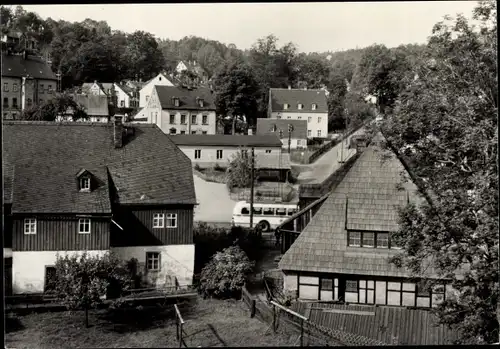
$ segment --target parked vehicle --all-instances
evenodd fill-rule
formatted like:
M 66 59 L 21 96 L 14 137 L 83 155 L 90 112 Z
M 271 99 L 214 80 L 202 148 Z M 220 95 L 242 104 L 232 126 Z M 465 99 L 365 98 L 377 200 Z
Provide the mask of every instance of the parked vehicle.
M 253 208 L 253 222 L 254 226 L 259 226 L 262 231 L 269 231 L 274 229 L 284 221 L 297 212 L 298 208 L 297 204 L 283 203 L 254 203 Z M 232 221 L 234 225 L 238 226 L 249 227 L 250 223 L 250 203 L 246 201 L 240 201 L 235 206 L 233 210 L 233 216 Z

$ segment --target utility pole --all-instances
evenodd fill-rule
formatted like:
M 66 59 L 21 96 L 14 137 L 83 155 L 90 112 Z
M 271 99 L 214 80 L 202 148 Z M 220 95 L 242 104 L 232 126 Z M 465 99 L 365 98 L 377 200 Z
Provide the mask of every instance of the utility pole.
M 254 209 L 253 211 L 254 199 L 254 170 L 255 166 L 254 147 L 252 147 L 251 150 L 251 179 L 250 198 L 250 229 L 254 228 L 253 227 L 253 215 Z
M 288 126 L 288 152 L 290 155 L 291 145 L 291 137 L 292 133 L 294 130 L 293 126 L 294 125 L 290 124 Z

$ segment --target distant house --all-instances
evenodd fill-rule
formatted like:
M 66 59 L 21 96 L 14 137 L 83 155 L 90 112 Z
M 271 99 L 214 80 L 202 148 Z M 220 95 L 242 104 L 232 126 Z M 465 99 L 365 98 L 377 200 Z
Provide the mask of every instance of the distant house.
M 193 60 L 193 61 L 188 60 L 186 61 L 180 60 L 182 61 L 179 61 L 174 71 L 178 74 L 177 75 L 183 72 L 184 71 L 188 71 L 194 74 L 199 77 L 201 81 L 206 81 L 208 80 L 208 76 L 207 72 L 203 69 L 199 63 Z
M 171 82 L 171 79 L 168 78 L 166 74 L 160 73 L 155 77 L 146 82 L 142 87 L 139 92 L 140 98 L 139 103 L 139 107 L 142 108 L 146 107 L 151 96 L 153 92 L 154 86 L 174 86 L 174 83 Z
M 57 255 L 78 254 L 86 253 L 95 256 L 111 251 L 124 261 L 136 260 L 137 276 L 151 287 L 192 285 L 194 269 L 193 210 L 196 203 L 191 162 L 155 125 L 123 125 L 121 118 L 116 118 L 111 124 L 6 121 L 3 125 L 4 140 L 3 159 L 5 172 L 3 211 L 6 219 L 4 229 L 5 247 L 11 251 L 11 257 L 5 264 L 12 263 L 12 293 L 39 293 L 47 290 L 49 276 L 53 273 Z
M 288 148 L 288 140 L 290 135 L 290 149 L 307 148 L 307 120 L 295 120 L 277 119 L 257 118 L 257 128 L 256 135 L 262 135 L 275 134 L 279 136 L 283 144 L 283 148 Z
M 307 137 L 310 138 L 316 137 L 325 139 L 328 135 L 328 106 L 325 91 L 320 89 L 311 90 L 305 89 L 289 89 L 271 88 L 269 92 L 269 96 L 268 119 L 298 120 L 307 120 Z
M 154 86 L 150 99 L 146 107 L 141 110 L 135 117 L 139 119 L 147 118 L 148 122 L 155 124 L 166 134 L 216 134 L 216 111 L 213 94 L 206 88 L 188 88 L 172 86 Z
M 96 81 L 93 83 L 85 83 L 82 85 L 81 92 L 82 94 L 87 95 L 106 96 L 108 99 L 108 104 L 115 106 L 117 106 L 117 92 L 115 89 L 115 83 L 103 83 Z
M 439 279 L 432 265 L 424 265 L 425 274 L 415 279 L 406 269 L 400 269 L 389 262 L 389 258 L 397 254 L 400 248 L 392 238 L 392 233 L 398 230 L 398 215 L 397 208 L 405 205 L 409 202 L 420 203 L 422 199 L 417 194 L 417 188 L 412 182 L 406 183 L 400 188 L 401 174 L 406 171 L 394 153 L 387 160 L 383 155 L 380 145 L 384 138 L 379 134 L 362 153 L 333 191 L 319 200 L 318 207 L 311 214 L 312 204 L 305 208 L 287 222 L 280 229 L 283 236 L 282 242 L 294 241 L 285 253 L 279 264 L 284 276 L 284 290 L 295 298 L 314 301 L 343 302 L 349 304 L 430 308 L 439 304 L 453 291 L 445 279 Z M 309 220 L 306 226 L 300 231 L 294 231 L 304 217 Z
M 89 117 L 88 121 L 93 122 L 109 122 L 110 118 L 108 104 L 108 100 L 107 96 L 103 95 L 75 95 L 74 97 L 76 102 L 83 106 L 85 111 Z
M 117 107 L 122 108 L 139 108 L 139 89 L 131 87 L 126 84 L 114 83 L 114 89 L 116 93 L 117 103 Z
M 57 79 L 50 66 L 42 59 L 38 57 L 30 55 L 26 53 L 20 54 L 2 53 L 2 107 L 3 119 L 16 119 L 20 117 L 22 111 L 35 105 L 42 104 L 54 97 L 57 89 Z

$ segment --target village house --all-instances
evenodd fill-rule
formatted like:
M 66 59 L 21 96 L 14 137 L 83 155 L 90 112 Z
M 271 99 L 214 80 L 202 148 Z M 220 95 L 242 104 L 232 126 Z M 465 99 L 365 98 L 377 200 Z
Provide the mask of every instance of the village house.
M 175 68 L 175 72 L 178 77 L 182 72 L 190 72 L 194 74 L 194 75 L 198 77 L 200 82 L 204 82 L 208 80 L 208 76 L 207 72 L 203 69 L 199 63 L 194 60 L 192 61 L 188 60 L 186 61 L 180 60 Z
M 106 96 L 108 100 L 109 105 L 117 106 L 117 92 L 115 89 L 115 83 L 103 83 L 96 81 L 92 83 L 82 83 L 81 94 L 85 95 Z
M 156 77 L 152 78 L 143 85 L 139 92 L 139 107 L 142 108 L 146 107 L 153 92 L 155 86 L 174 86 L 174 83 L 170 80 L 173 80 L 166 75 L 168 74 L 159 73 Z
M 193 276 L 194 261 L 193 226 L 193 208 L 196 203 L 191 162 L 156 125 L 136 125 L 124 124 L 119 116 L 112 123 L 104 124 L 13 121 L 4 122 L 4 206 L 5 224 L 4 228 L 5 246 L 11 255 L 10 264 L 12 269 L 6 271 L 12 281 L 13 294 L 43 292 L 47 285 L 46 277 L 53 273 L 57 255 L 88 253 L 92 255 L 101 255 L 110 250 L 127 262 L 133 258 L 138 260 L 138 272 L 146 282 L 153 286 L 191 285 Z
M 216 134 L 216 111 L 213 94 L 208 88 L 191 88 L 172 86 L 155 86 L 151 95 L 148 105 L 137 114 L 137 118 L 147 119 L 147 122 L 155 124 L 166 134 L 206 134 L 211 135 Z
M 276 119 L 258 118 L 256 132 L 257 135 L 265 135 L 274 134 L 278 135 L 282 142 L 284 149 L 288 149 L 290 138 L 290 149 L 294 149 L 307 148 L 307 120 L 294 120 Z
M 42 58 L 28 54 L 26 51 L 22 54 L 15 54 L 8 52 L 2 54 L 2 107 L 3 119 L 18 119 L 24 110 L 33 106 L 42 104 L 54 97 L 57 89 L 57 79 L 50 67 Z
M 328 106 L 325 91 L 320 89 L 289 89 L 273 88 L 270 89 L 269 94 L 268 119 L 303 120 L 307 121 L 307 137 L 311 138 L 315 137 L 320 138 L 326 138 L 328 135 Z
M 114 83 L 114 88 L 116 93 L 117 103 L 117 107 L 122 108 L 139 108 L 139 97 L 140 99 L 139 89 L 130 87 L 126 84 L 118 83 Z
M 309 205 L 280 227 L 285 253 L 279 264 L 284 276 L 284 289 L 295 298 L 313 301 L 338 301 L 350 304 L 365 304 L 425 308 L 435 307 L 445 299 L 447 292 L 453 292 L 444 279 L 434 285 L 429 281 L 438 278 L 432 266 L 424 266 L 425 274 L 418 278 L 413 278 L 407 270 L 398 268 L 389 262 L 389 258 L 399 252 L 400 247 L 392 237 L 391 233 L 398 230 L 398 217 L 397 208 L 409 202 L 420 203 L 422 199 L 417 193 L 416 187 L 410 180 L 398 188 L 402 180 L 401 173 L 408 174 L 399 159 L 393 153 L 387 160 L 379 144 L 384 141 L 380 133 L 362 153 L 332 192 L 318 200 L 318 208 L 311 212 L 315 203 Z M 302 216 L 306 217 L 308 221 L 304 228 L 301 222 Z
M 109 122 L 110 120 L 108 100 L 107 96 L 101 95 L 75 95 L 74 97 L 76 102 L 82 105 L 89 118 L 88 121 L 93 122 L 101 123 L 102 122 Z

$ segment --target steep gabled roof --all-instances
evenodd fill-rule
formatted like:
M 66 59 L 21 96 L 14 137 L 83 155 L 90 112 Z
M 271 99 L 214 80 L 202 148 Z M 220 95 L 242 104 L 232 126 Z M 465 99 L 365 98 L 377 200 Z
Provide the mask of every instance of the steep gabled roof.
M 20 78 L 25 76 L 29 76 L 36 79 L 57 80 L 57 79 L 50 66 L 42 59 L 38 57 L 28 55 L 26 59 L 21 55 L 2 54 L 2 76 L 15 77 Z
M 155 88 L 158 94 L 162 109 L 187 110 L 198 110 L 215 111 L 214 97 L 210 90 L 207 88 L 202 87 L 190 89 L 176 86 L 164 86 L 156 85 Z M 198 98 L 203 99 L 203 107 L 200 107 L 197 101 Z M 179 98 L 179 107 L 175 106 L 174 102 L 174 98 Z
M 123 204 L 196 204 L 192 173 L 191 162 L 155 125 L 126 125 L 135 129 L 134 135 L 128 137 L 122 148 L 115 148 L 113 140 L 113 125 L 108 124 L 8 121 L 4 121 L 4 156 L 9 159 L 8 166 L 13 177 L 12 181 L 5 181 L 4 196 L 11 192 L 13 213 L 80 213 L 107 214 L 111 213 L 110 188 L 115 185 L 119 202 Z M 90 192 L 82 193 L 77 190 L 77 180 L 75 174 L 83 168 L 90 172 L 102 185 Z
M 179 146 L 221 146 L 244 147 L 281 147 L 282 144 L 279 138 L 275 135 L 229 135 L 217 134 L 213 135 L 205 134 L 192 134 L 190 135 L 187 134 L 183 135 L 168 135 L 175 144 Z
M 279 119 L 257 118 L 257 129 L 256 133 L 259 135 L 266 135 L 276 133 L 279 137 L 281 129 L 282 133 L 282 138 L 288 138 L 288 124 L 293 126 L 292 138 L 301 139 L 307 139 L 307 120 L 295 120 Z M 276 125 L 276 132 L 272 132 L 274 125 Z
M 325 91 L 320 89 L 312 89 L 308 90 L 298 89 L 291 89 L 271 88 L 270 91 L 271 111 L 274 112 L 321 113 L 328 113 L 328 106 Z M 312 104 L 317 104 L 316 110 L 312 110 Z M 299 103 L 303 105 L 303 109 L 298 109 L 298 105 Z M 284 110 L 284 103 L 288 104 L 288 108 Z
M 406 172 L 403 166 L 393 153 L 387 160 L 383 157 L 382 150 L 375 144 L 383 138 L 379 134 L 376 140 L 361 155 L 342 181 L 329 196 L 315 215 L 280 261 L 279 265 L 281 269 L 286 270 L 371 275 L 403 277 L 409 276 L 408 271 L 396 267 L 388 262 L 388 257 L 398 253 L 398 250 L 359 248 L 347 247 L 347 235 L 346 228 L 350 230 L 380 232 L 394 231 L 398 229 L 397 207 L 405 205 L 409 201 L 420 203 L 422 199 L 416 194 L 417 187 L 411 182 L 405 183 L 403 191 L 396 188 L 401 181 L 401 174 Z M 429 267 L 428 272 L 434 276 L 435 272 Z

